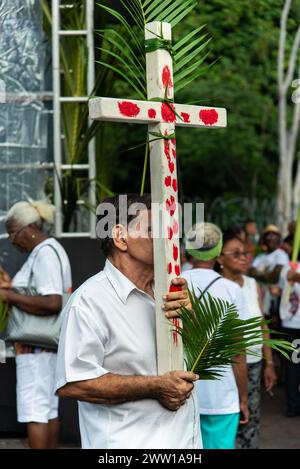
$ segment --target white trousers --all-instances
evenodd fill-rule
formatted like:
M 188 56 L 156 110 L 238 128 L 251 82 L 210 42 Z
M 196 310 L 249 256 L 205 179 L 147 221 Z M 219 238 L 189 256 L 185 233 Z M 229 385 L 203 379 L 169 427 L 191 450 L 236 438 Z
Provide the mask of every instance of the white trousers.
M 32 422 L 46 423 L 50 420 L 58 417 L 58 397 L 54 395 L 55 375 L 57 354 L 52 352 L 43 352 L 39 353 L 33 353 L 16 355 L 17 394 L 17 413 L 18 421 L 27 423 Z

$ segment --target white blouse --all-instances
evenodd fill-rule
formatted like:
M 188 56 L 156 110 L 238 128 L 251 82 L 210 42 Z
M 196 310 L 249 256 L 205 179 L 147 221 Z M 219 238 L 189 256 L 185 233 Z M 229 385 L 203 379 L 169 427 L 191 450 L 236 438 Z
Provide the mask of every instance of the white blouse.
M 17 273 L 12 280 L 13 287 L 28 287 L 30 275 L 32 274 L 31 286 L 36 288 L 38 295 L 50 295 L 54 294 L 61 295 L 66 292 L 70 293 L 72 288 L 71 269 L 68 257 L 62 245 L 55 238 L 48 238 L 40 243 L 34 248 L 21 268 Z M 53 249 L 47 245 L 53 245 Z
M 254 317 L 258 317 L 262 316 L 261 308 L 260 308 L 258 295 L 257 284 L 255 279 L 247 276 L 243 276 L 244 283 L 242 287 L 242 291 L 244 299 L 245 307 L 245 319 L 249 319 Z M 247 354 L 247 363 L 257 363 L 261 361 L 263 356 L 262 351 L 262 344 L 253 346 L 249 349 L 251 352 L 255 352 L 258 356 Z

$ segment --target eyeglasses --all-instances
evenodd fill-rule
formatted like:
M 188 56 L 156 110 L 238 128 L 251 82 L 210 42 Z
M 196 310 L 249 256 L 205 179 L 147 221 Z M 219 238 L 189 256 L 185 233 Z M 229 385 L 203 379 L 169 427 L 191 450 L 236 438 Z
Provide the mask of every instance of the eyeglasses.
M 220 254 L 232 256 L 234 259 L 238 259 L 242 257 L 247 257 L 249 256 L 249 252 L 243 251 L 229 251 L 225 252 L 225 251 Z
M 10 239 L 14 239 L 20 232 L 26 228 L 26 226 L 23 227 L 18 230 L 14 231 L 13 231 L 9 233 L 8 232 L 8 236 Z

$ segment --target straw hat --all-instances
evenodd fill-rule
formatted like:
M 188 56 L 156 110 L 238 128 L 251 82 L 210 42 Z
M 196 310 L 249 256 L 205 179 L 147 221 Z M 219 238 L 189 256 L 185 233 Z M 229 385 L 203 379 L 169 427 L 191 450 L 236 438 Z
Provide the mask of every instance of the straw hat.
M 273 224 L 270 224 L 266 226 L 263 231 L 263 234 L 271 233 L 278 234 L 279 236 L 281 235 L 280 231 L 277 226 Z

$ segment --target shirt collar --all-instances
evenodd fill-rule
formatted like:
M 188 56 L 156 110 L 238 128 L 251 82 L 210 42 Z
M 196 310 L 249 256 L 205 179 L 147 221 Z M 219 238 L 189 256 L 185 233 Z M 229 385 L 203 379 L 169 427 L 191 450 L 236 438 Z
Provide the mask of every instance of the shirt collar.
M 107 259 L 104 267 L 104 271 L 108 279 L 119 297 L 124 304 L 126 304 L 129 294 L 134 290 L 138 288 L 119 270 Z

